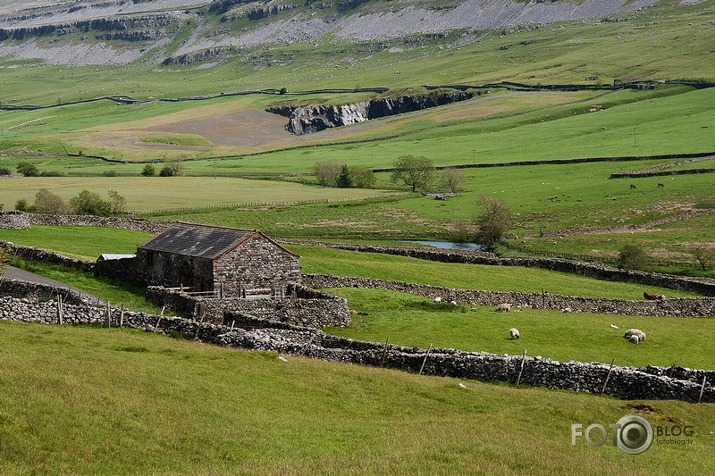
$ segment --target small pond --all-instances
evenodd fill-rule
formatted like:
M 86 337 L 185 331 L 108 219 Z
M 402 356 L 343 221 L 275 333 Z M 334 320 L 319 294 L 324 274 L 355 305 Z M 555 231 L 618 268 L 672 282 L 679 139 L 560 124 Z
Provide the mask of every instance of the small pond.
M 438 241 L 409 240 L 411 241 L 404 241 L 407 243 L 412 243 L 443 249 L 466 250 L 481 250 L 482 246 L 478 244 L 474 243 L 462 243 L 458 242 Z

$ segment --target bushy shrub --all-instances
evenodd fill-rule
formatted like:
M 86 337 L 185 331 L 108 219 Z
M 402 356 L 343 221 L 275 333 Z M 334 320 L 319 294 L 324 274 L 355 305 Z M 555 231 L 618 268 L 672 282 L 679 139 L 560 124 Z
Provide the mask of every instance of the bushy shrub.
M 645 251 L 641 246 L 634 244 L 627 244 L 621 248 L 619 255 L 617 266 L 622 269 L 641 270 L 647 270 L 649 257 Z
M 156 173 L 155 167 L 151 164 L 146 164 L 143 169 L 141 173 L 142 176 L 154 176 Z
M 20 211 L 27 212 L 31 212 L 33 207 L 30 205 L 26 199 L 21 199 L 16 202 L 15 206 L 15 210 Z
M 23 162 L 18 163 L 16 168 L 17 172 L 26 177 L 35 177 L 40 176 L 39 169 L 35 165 L 28 162 Z
M 86 215 L 109 216 L 111 213 L 112 207 L 110 202 L 102 200 L 98 194 L 83 189 L 78 196 L 74 197 L 70 200 L 70 205 L 74 213 L 78 215 Z
M 173 169 L 170 165 L 166 165 L 159 171 L 159 176 L 164 177 L 170 177 L 175 175 L 175 173 Z

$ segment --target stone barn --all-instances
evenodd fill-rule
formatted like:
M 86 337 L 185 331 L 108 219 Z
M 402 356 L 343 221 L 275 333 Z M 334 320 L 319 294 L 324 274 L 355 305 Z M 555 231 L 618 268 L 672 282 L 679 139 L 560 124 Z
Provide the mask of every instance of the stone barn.
M 214 292 L 220 296 L 245 296 L 249 294 L 283 294 L 287 285 L 301 283 L 299 257 L 258 231 L 189 224 L 177 224 L 137 248 L 137 265 L 147 284 L 168 287 L 179 287 L 188 291 L 205 292 Z

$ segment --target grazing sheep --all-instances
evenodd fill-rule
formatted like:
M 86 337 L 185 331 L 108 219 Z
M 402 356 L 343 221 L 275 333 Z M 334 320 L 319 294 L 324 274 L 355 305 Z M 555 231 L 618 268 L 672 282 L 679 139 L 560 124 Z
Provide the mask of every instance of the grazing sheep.
M 511 340 L 518 339 L 520 338 L 519 330 L 515 328 L 511 328 L 509 331 Z
M 511 308 L 511 304 L 509 303 L 502 303 L 498 305 L 495 310 L 497 312 L 509 312 Z
M 629 342 L 636 344 L 638 344 L 639 343 L 641 339 L 640 339 L 639 335 L 633 334 L 635 335 L 632 335 L 628 338 Z
M 625 338 L 629 339 L 629 341 L 636 343 L 646 340 L 646 335 L 642 330 L 638 329 L 630 328 L 632 329 L 628 329 L 624 335 Z M 631 339 L 632 335 L 637 337 L 637 341 L 635 342 Z
M 454 300 L 453 300 L 449 302 L 453 305 L 457 305 L 458 303 Z
M 570 307 L 566 307 L 561 310 L 564 313 L 568 313 L 572 312 L 572 309 Z
M 435 297 L 434 300 L 435 303 L 440 303 L 442 302 L 442 298 L 438 296 L 439 297 Z

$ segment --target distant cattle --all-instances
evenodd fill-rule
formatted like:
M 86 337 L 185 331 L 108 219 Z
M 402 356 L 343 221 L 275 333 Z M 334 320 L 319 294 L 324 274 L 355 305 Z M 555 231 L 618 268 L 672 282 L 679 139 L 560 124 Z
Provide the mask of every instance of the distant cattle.
M 660 182 L 656 185 L 659 187 L 663 187 L 665 186 L 664 183 Z
M 643 295 L 644 298 L 648 300 L 665 300 L 665 296 L 663 295 L 650 294 L 646 292 L 644 292 Z
M 636 189 L 637 188 L 635 184 L 630 184 L 630 188 L 632 189 Z

